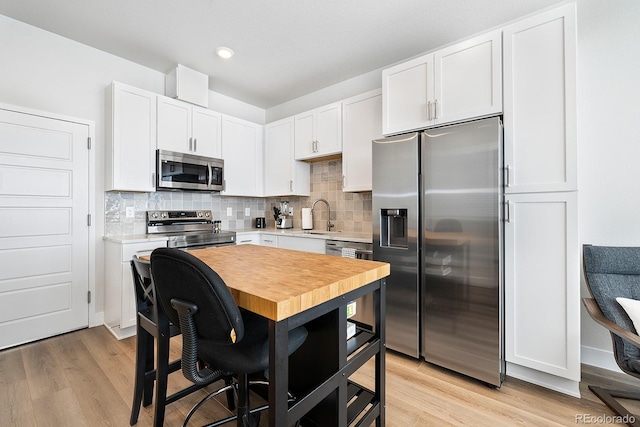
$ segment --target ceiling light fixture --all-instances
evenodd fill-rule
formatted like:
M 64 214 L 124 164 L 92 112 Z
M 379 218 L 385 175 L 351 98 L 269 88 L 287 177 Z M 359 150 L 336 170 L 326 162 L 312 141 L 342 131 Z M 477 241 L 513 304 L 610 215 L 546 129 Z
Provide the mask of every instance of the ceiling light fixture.
M 216 54 L 220 57 L 224 59 L 228 59 L 232 57 L 234 55 L 234 51 L 232 49 L 225 47 L 218 47 L 216 50 Z

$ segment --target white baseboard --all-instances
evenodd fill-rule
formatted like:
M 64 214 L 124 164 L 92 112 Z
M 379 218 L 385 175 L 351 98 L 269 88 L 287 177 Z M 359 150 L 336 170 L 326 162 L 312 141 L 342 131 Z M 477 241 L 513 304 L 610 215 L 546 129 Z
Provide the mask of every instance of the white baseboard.
M 515 378 L 553 390 L 576 397 L 580 398 L 579 382 L 570 380 L 518 365 L 507 362 L 506 372 L 507 376 Z
M 94 327 L 105 324 L 104 323 L 104 312 L 97 312 L 92 316 L 90 316 L 89 321 L 89 327 Z
M 581 363 L 605 369 L 622 373 L 615 361 L 613 351 L 604 350 L 586 346 L 581 346 Z

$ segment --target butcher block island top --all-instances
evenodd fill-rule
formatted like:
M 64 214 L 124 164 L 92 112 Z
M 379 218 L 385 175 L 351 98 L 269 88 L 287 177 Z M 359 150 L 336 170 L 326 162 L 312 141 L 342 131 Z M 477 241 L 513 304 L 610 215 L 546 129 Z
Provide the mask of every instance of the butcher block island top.
M 241 307 L 275 321 L 282 320 L 387 276 L 391 273 L 389 263 L 347 258 L 247 244 L 191 250 L 188 252 L 199 258 L 219 274 L 229 288 L 237 304 Z

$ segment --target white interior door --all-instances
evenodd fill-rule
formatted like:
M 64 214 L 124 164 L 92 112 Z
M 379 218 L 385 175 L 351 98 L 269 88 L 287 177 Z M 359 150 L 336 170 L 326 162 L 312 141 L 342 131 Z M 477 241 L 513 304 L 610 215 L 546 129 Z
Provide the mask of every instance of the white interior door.
M 0 349 L 88 326 L 89 261 L 88 256 L 89 231 L 87 221 L 89 209 L 88 175 L 89 171 L 89 152 L 87 146 L 90 126 L 35 115 L 0 109 Z

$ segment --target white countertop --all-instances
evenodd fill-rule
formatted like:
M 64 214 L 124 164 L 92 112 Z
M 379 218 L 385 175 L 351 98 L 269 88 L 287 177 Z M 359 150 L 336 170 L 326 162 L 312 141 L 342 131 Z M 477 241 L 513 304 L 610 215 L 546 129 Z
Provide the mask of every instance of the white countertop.
M 366 243 L 372 243 L 372 233 L 339 231 L 332 231 L 330 232 L 318 230 L 305 230 L 293 228 L 291 229 L 277 229 L 273 228 L 261 229 L 251 228 L 249 229 L 240 229 L 234 230 L 238 235 L 245 234 L 256 234 L 279 235 L 295 237 L 313 238 L 327 240 L 336 240 Z
M 318 230 L 286 229 L 264 229 L 250 228 L 248 229 L 238 229 L 229 231 L 235 231 L 237 235 L 248 234 L 257 234 L 278 235 L 319 239 L 328 240 L 336 240 L 357 242 L 364 243 L 372 243 L 372 237 L 371 233 L 336 231 L 329 232 Z M 156 235 L 142 234 L 140 235 L 122 235 L 104 236 L 103 240 L 119 243 L 136 243 L 156 241 L 167 241 L 167 235 Z

